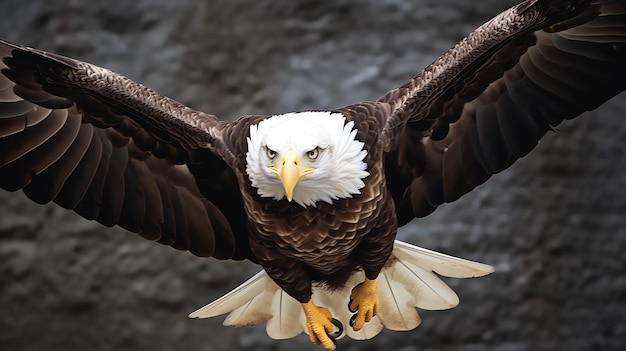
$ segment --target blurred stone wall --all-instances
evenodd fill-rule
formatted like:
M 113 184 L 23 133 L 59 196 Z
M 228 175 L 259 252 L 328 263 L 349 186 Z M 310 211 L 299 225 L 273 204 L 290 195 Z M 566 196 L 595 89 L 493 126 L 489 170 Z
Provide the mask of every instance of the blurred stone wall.
M 303 1 L 139 1 L 111 0 L 104 2 L 83 1 L 3 0 L 0 4 L 0 37 L 73 57 L 112 69 L 197 109 L 231 119 L 243 114 L 270 114 L 310 108 L 325 109 L 376 98 L 408 79 L 481 23 L 513 3 L 509 0 L 463 1 L 459 0 Z M 413 332 L 385 332 L 367 343 L 341 339 L 339 350 L 626 350 L 626 143 L 626 96 L 622 94 L 596 111 L 560 126 L 558 132 L 547 136 L 533 153 L 467 196 L 402 229 L 398 237 L 418 245 L 495 265 L 497 273 L 477 280 L 447 280 L 460 295 L 461 306 L 449 311 L 422 312 L 423 324 Z M 221 327 L 221 319 L 189 320 L 186 314 L 230 290 L 258 270 L 253 264 L 202 259 L 146 241 L 117 228 L 106 229 L 59 208 L 32 204 L 22 193 L 0 192 L 0 349 L 14 351 L 129 350 L 315 350 L 304 335 L 289 341 L 270 341 L 262 327 L 239 329 Z

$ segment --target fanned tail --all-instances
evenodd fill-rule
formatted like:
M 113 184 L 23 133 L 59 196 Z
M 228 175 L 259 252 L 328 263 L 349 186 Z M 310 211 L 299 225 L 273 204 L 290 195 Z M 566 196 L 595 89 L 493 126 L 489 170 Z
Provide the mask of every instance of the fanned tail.
M 333 316 L 345 326 L 343 334 L 355 339 L 368 339 L 374 337 L 385 327 L 391 330 L 411 330 L 417 327 L 421 321 L 415 307 L 427 310 L 440 310 L 453 308 L 460 302 L 456 293 L 436 275 L 457 278 L 468 278 L 484 276 L 494 271 L 492 266 L 455 257 L 418 247 L 396 240 L 391 257 L 379 276 L 378 283 L 378 291 L 380 302 L 380 312 L 358 332 L 354 332 L 348 325 L 352 314 L 347 307 L 352 288 L 364 280 L 364 273 L 360 271 L 354 273 L 342 288 L 331 292 L 315 286 L 313 290 L 313 299 L 315 304 L 329 309 Z M 226 326 L 242 327 L 267 322 L 267 334 L 274 339 L 287 339 L 307 331 L 304 313 L 299 302 L 287 295 L 263 270 L 244 283 L 219 299 L 191 313 L 190 318 L 207 318 L 229 313 L 224 322 Z

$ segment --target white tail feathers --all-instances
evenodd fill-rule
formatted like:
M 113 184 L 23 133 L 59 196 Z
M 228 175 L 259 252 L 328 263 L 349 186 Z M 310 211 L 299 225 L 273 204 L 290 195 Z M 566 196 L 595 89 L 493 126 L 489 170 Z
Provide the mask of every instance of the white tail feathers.
M 374 337 L 385 327 L 392 330 L 410 330 L 415 328 L 422 322 L 415 307 L 427 310 L 439 310 L 453 308 L 459 303 L 457 295 L 434 272 L 445 277 L 467 278 L 484 276 L 494 271 L 492 266 L 462 259 L 414 246 L 397 240 L 390 258 L 378 277 L 379 313 L 357 333 L 348 326 L 352 313 L 347 309 L 352 288 L 364 280 L 364 273 L 360 271 L 354 273 L 346 283 L 344 287 L 331 292 L 319 287 L 313 288 L 313 300 L 315 304 L 329 309 L 332 315 L 344 325 L 344 334 L 354 339 L 368 339 Z M 242 327 L 267 322 L 267 334 L 274 339 L 287 339 L 307 331 L 304 312 L 299 302 L 288 295 L 262 270 L 249 280 L 217 300 L 191 313 L 190 318 L 207 318 L 229 313 L 224 322 L 226 326 Z

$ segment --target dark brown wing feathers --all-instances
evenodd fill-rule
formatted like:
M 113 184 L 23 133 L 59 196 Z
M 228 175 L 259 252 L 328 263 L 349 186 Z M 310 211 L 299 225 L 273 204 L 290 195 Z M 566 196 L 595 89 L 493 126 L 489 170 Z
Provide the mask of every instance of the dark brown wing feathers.
M 444 56 L 404 85 L 387 93 L 378 101 L 395 106 L 395 111 L 388 120 L 384 131 L 388 144 L 386 171 L 389 178 L 397 181 L 390 188 L 398 208 L 399 224 L 405 224 L 413 218 L 427 215 L 443 203 L 454 201 L 532 150 L 546 133 L 565 119 L 571 119 L 585 111 L 593 109 L 626 88 L 626 3 L 622 1 L 528 1 L 504 13 L 477 30 Z
M 23 189 L 26 195 L 38 203 L 54 202 L 87 218 L 96 220 L 106 226 L 119 225 L 146 238 L 203 256 L 240 259 L 248 258 L 247 229 L 239 223 L 245 222 L 238 186 L 230 180 L 221 183 L 221 177 L 233 179 L 235 175 L 225 162 L 229 155 L 223 158 L 212 154 L 226 149 L 210 131 L 219 129 L 222 124 L 215 117 L 194 111 L 121 76 L 88 64 L 59 56 L 2 42 L 0 52 L 5 67 L 2 72 L 6 78 L 0 77 L 0 187 L 12 191 Z M 224 209 L 211 203 L 215 196 L 203 197 L 187 165 L 219 172 L 212 180 L 222 184 L 221 196 L 235 196 L 235 200 L 217 200 L 236 204 L 226 208 L 227 216 L 223 213 Z M 234 233 L 230 223 L 236 223 Z

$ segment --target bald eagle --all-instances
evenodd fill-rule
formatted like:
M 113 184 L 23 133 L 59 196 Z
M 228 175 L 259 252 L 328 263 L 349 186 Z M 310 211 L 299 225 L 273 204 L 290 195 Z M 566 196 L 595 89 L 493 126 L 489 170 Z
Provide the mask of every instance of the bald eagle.
M 421 322 L 414 308 L 439 309 L 454 307 L 459 299 L 437 276 L 470 277 L 491 273 L 492 267 L 426 250 L 394 240 L 398 227 L 464 195 L 532 150 L 541 137 L 561 122 L 595 108 L 626 88 L 626 1 L 564 1 L 528 0 L 506 11 L 483 25 L 410 80 L 375 101 L 364 101 L 330 111 L 301 111 L 272 116 L 244 116 L 233 122 L 220 121 L 215 116 L 196 111 L 113 72 L 80 61 L 0 40 L 0 186 L 7 191 L 21 190 L 36 203 L 54 203 L 107 226 L 117 225 L 144 237 L 202 257 L 252 261 L 262 266 L 263 271 L 220 299 L 190 314 L 193 318 L 229 314 L 224 324 L 240 326 L 266 322 L 269 336 L 286 339 L 305 331 L 313 341 L 332 351 L 337 337 L 370 338 L 384 328 L 409 331 Z

